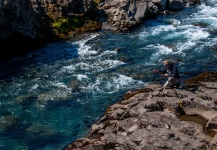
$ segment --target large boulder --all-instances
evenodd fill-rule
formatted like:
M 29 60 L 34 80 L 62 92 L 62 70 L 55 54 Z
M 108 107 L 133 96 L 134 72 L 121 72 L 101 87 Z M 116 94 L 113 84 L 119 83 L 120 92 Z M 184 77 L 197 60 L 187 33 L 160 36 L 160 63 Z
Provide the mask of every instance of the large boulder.
M 143 21 L 147 16 L 150 2 L 149 2 L 145 0 L 107 0 L 102 4 L 100 5 L 100 9 L 103 9 L 107 15 L 108 17 L 108 22 L 112 24 L 118 32 L 119 31 L 126 30 L 137 25 Z M 157 12 L 158 11 L 157 7 L 155 12 Z M 153 7 L 151 4 L 150 7 L 152 6 L 153 9 Z
M 157 14 L 166 10 L 169 12 L 169 10 L 176 11 L 183 9 L 186 6 L 187 2 L 186 0 L 149 0 L 151 1 L 143 0 L 105 0 L 105 2 L 104 2 L 99 5 L 99 9 L 104 10 L 105 14 L 109 17 L 108 18 L 107 22 L 113 25 L 115 31 L 122 31 L 127 30 L 138 25 L 146 19 L 156 16 Z

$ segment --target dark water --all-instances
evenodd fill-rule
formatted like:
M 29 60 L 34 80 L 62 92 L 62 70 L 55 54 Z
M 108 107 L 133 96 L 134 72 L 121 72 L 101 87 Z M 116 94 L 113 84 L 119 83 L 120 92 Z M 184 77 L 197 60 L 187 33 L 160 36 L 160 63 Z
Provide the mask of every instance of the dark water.
M 101 31 L 97 33 L 92 33 L 79 40 L 64 41 L 50 44 L 41 49 L 22 57 L 11 60 L 7 62 L 1 62 L 0 67 L 0 129 L 0 149 L 9 150 L 31 149 L 32 150 L 59 150 L 76 138 L 86 136 L 90 127 L 95 122 L 104 114 L 106 107 L 122 99 L 122 95 L 129 90 L 143 87 L 152 82 L 165 82 L 159 76 L 152 74 L 152 70 L 156 68 L 160 68 L 163 60 L 168 59 L 177 60 L 176 64 L 183 79 L 191 77 L 204 71 L 216 71 L 217 63 L 217 52 L 210 47 L 217 45 L 217 5 L 209 2 L 210 6 L 203 4 L 196 7 L 185 9 L 173 15 L 164 16 L 160 16 L 156 19 L 147 21 L 140 27 L 132 31 L 125 33 L 115 33 L 107 31 Z M 118 54 L 114 49 L 120 48 Z

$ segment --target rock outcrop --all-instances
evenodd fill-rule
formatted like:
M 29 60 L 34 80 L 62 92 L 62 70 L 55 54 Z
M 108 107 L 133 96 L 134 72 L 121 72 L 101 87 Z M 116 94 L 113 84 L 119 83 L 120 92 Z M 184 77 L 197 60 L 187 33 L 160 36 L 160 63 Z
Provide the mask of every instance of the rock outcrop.
M 90 134 L 85 138 L 79 138 L 67 146 L 66 150 L 82 150 L 86 149 L 99 150 L 141 150 L 168 149 L 173 150 L 180 149 L 178 150 L 207 149 L 217 149 L 217 133 L 216 135 L 217 127 L 217 78 L 215 78 L 215 82 L 201 82 L 199 88 L 195 91 L 187 90 L 182 88 L 178 89 L 162 89 L 162 86 L 158 84 L 151 84 L 139 90 L 129 91 L 124 95 L 124 100 L 111 106 L 109 106 L 105 114 L 97 123 L 93 124 L 90 130 Z M 202 117 L 204 121 L 200 124 L 200 120 Z M 192 120 L 187 118 L 191 116 Z
M 96 12 L 97 14 L 97 9 L 95 5 L 92 0 L 70 0 L 66 1 L 62 0 L 18 0 L 20 1 L 14 0 L 0 0 L 0 43 L 2 48 L 3 46 L 6 51 L 1 51 L 1 57 L 3 54 L 8 52 L 10 56 L 11 55 L 18 53 L 22 51 L 28 50 L 36 46 L 62 38 L 55 34 L 55 30 L 52 26 L 52 23 L 59 19 L 59 20 L 67 18 L 78 18 L 80 15 L 82 19 L 86 17 L 93 20 L 97 17 Z
M 126 30 L 134 26 L 143 21 L 146 16 L 147 16 L 148 8 L 150 7 L 148 2 L 145 0 L 140 1 L 136 0 L 131 1 L 129 0 L 119 0 L 121 1 L 115 0 L 107 0 L 107 1 L 100 5 L 101 6 L 100 9 L 103 9 L 107 15 L 108 17 L 108 22 L 112 24 L 116 29 L 117 30 Z
M 108 17 L 108 23 L 112 24 L 114 28 L 113 29 L 117 31 L 122 31 L 127 30 L 140 24 L 145 20 L 151 17 L 155 17 L 158 13 L 162 13 L 166 14 L 170 11 L 177 11 L 182 9 L 186 7 L 190 7 L 192 4 L 197 3 L 196 1 L 186 0 L 105 0 L 105 2 L 99 4 L 99 9 L 103 10 Z

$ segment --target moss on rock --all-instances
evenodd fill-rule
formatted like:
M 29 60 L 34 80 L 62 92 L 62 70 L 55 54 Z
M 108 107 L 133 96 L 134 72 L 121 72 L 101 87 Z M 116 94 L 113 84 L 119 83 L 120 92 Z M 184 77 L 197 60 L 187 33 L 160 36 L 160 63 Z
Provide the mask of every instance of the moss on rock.
M 94 3 L 98 4 L 102 2 L 102 0 L 93 0 Z
M 99 22 L 94 21 L 90 20 L 86 20 L 83 26 L 79 29 L 76 31 L 83 32 L 93 32 L 101 29 L 101 23 Z

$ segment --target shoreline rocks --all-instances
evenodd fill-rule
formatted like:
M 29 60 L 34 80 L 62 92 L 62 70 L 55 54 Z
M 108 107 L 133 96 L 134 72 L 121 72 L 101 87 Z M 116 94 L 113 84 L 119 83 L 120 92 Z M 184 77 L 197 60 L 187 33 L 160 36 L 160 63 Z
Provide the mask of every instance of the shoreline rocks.
M 123 1 L 111 0 L 104 0 L 98 4 L 93 0 L 72 0 L 68 1 L 30 0 L 18 1 L 8 0 L 2 0 L 0 4 L 0 44 L 5 50 L 1 52 L 1 59 L 19 55 L 33 50 L 51 42 L 67 39 L 77 32 L 79 33 L 84 32 L 94 32 L 101 29 L 106 30 L 110 30 L 119 32 L 128 30 L 138 26 L 147 19 L 155 17 L 160 13 L 168 14 L 172 11 L 178 11 L 188 6 L 189 7 L 194 4 L 197 4 L 198 0 L 149 0 L 151 1 L 143 0 L 127 0 Z
M 98 7 L 99 11 L 105 13 L 100 13 L 106 15 L 108 19 L 106 23 L 112 25 L 111 29 L 120 32 L 128 30 L 140 25 L 141 23 L 150 18 L 154 18 L 159 14 L 163 14 L 165 15 L 170 14 L 170 10 L 172 12 L 179 11 L 185 8 L 190 7 L 196 4 L 198 4 L 201 2 L 198 0 L 147 0 L 127 0 L 123 1 L 111 0 L 105 0 L 105 1 L 99 4 Z
M 141 89 L 127 92 L 124 96 L 124 100 L 121 101 L 108 107 L 103 117 L 97 122 L 93 124 L 87 137 L 77 139 L 67 146 L 65 150 L 82 150 L 86 149 L 99 150 L 128 150 L 175 149 L 183 150 L 188 149 L 217 149 L 217 94 L 217 78 L 212 78 L 212 82 L 205 82 L 199 78 L 201 83 L 195 91 L 190 91 L 184 88 L 178 89 L 162 89 L 162 86 L 158 84 L 151 84 Z M 202 117 L 207 122 L 204 122 L 205 126 L 194 121 L 197 117 L 196 116 Z M 181 120 L 179 116 L 185 117 L 185 116 L 191 116 L 192 120 L 188 121 Z M 212 134 L 208 134 L 208 130 L 212 130 Z M 203 78 L 207 78 L 206 74 Z M 212 74 L 215 76 L 216 72 Z M 191 79 L 194 81 L 197 79 Z

